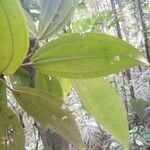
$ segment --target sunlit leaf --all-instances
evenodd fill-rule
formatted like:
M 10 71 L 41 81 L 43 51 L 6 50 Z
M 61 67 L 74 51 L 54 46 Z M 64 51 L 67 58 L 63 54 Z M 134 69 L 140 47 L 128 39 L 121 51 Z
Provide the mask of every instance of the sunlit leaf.
M 11 109 L 7 107 L 6 94 L 6 89 L 4 89 L 4 87 L 0 85 L 0 149 L 3 150 L 23 150 L 25 142 L 23 129 L 20 122 L 17 117 Z
M 128 138 L 129 137 L 128 132 L 128 125 L 126 113 L 124 109 L 123 102 L 122 104 L 121 100 L 114 89 L 110 83 L 102 78 L 98 78 L 96 79 L 73 80 L 73 84 L 79 95 L 83 104 L 87 111 L 89 111 L 104 128 L 110 133 L 127 149 L 128 149 L 129 145 Z
M 140 65 L 147 64 L 147 61 L 143 55 L 136 49 L 132 46 L 125 42 L 115 37 L 102 34 L 92 33 L 82 34 L 84 35 L 77 34 L 73 34 L 64 36 L 49 43 L 42 47 L 37 50 L 32 59 L 32 61 L 34 68 L 43 73 L 51 76 L 55 76 L 69 78 L 89 78 L 98 77 L 118 72 L 122 70 L 128 69 L 128 68 Z
M 18 90 L 14 91 L 14 95 L 19 103 L 26 112 L 27 112 L 38 121 L 43 125 L 46 127 L 49 127 L 53 129 L 60 135 L 69 142 L 70 142 L 79 148 L 84 148 L 83 144 L 82 143 L 78 128 L 76 126 L 74 119 L 69 111 L 63 105 L 62 100 L 56 98 L 49 93 L 45 91 L 36 89 L 28 88 L 19 88 Z
M 0 0 L 0 62 L 1 60 L 0 67 L 0 74 L 10 75 L 10 74 L 14 73 L 19 66 L 22 62 L 28 50 L 28 33 L 26 23 L 24 19 L 23 13 L 19 4 L 18 0 Z

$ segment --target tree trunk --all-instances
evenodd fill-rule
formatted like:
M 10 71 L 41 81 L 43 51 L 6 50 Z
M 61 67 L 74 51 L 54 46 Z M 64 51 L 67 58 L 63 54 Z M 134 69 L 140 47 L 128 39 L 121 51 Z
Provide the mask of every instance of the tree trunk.
M 124 39 L 123 38 L 121 30 L 120 22 L 118 17 L 117 14 L 116 4 L 118 4 L 119 8 L 119 9 L 123 9 L 119 6 L 121 6 L 120 1 L 112 0 L 111 0 L 111 4 L 112 10 L 115 16 L 115 20 L 116 28 L 117 35 L 120 39 Z M 122 78 L 126 78 L 128 83 L 129 88 L 130 92 L 130 96 L 131 98 L 135 98 L 134 91 L 134 89 L 132 85 L 129 85 L 130 83 L 131 77 L 130 70 L 128 70 L 122 73 Z M 124 97 L 126 98 L 127 97 L 126 95 L 126 91 L 124 88 Z M 125 79 L 123 79 L 124 83 L 125 85 Z M 127 100 L 125 98 L 125 101 Z M 127 106 L 127 104 L 125 105 Z M 129 108 L 125 108 L 127 109 Z
M 137 0 L 139 13 L 140 18 L 143 32 L 144 40 L 145 48 L 147 57 L 149 62 L 150 62 L 150 40 L 147 33 L 147 29 L 144 17 L 143 9 L 142 5 L 141 0 Z
M 67 142 L 61 137 L 56 133 L 50 129 L 47 129 L 45 132 L 45 129 L 41 126 L 39 126 L 38 129 L 39 132 L 41 137 L 42 143 L 43 141 L 44 150 L 69 150 L 69 143 Z
M 116 1 L 115 0 L 111 0 L 111 4 L 112 10 L 115 16 L 116 29 L 117 35 L 121 40 L 122 38 L 122 36 L 120 24 L 119 20 L 117 16 L 116 5 Z

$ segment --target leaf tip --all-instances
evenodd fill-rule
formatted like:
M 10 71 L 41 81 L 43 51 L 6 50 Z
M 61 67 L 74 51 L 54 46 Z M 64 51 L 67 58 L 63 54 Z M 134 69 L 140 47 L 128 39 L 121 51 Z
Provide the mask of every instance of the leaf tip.
M 144 65 L 149 66 L 150 66 L 150 64 L 147 59 L 143 56 L 139 56 L 138 55 L 137 60 L 143 63 Z

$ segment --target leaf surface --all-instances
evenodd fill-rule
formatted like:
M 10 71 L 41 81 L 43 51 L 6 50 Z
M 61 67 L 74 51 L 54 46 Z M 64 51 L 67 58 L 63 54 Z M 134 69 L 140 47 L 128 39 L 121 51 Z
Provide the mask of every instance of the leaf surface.
M 42 89 L 48 91 L 51 95 L 61 98 L 61 99 L 65 99 L 67 95 L 68 95 L 71 90 L 72 85 L 71 84 L 70 80 L 62 78 L 60 78 L 50 77 L 41 73 L 37 72 L 36 74 L 35 81 L 35 88 L 40 89 Z
M 29 25 L 30 38 L 35 39 L 37 38 L 37 30 L 35 26 L 35 24 L 32 18 L 28 12 L 24 9 L 24 12 L 27 19 L 28 27 Z
M 29 73 L 23 68 L 19 68 L 14 74 L 10 76 L 11 83 L 14 89 L 21 87 L 29 87 L 30 82 L 31 84 Z
M 43 39 L 48 37 L 54 33 L 64 25 L 70 18 L 71 17 L 74 10 L 77 6 L 79 2 L 79 0 L 54 0 L 56 1 L 50 0 L 42 0 L 41 11 L 39 24 L 38 31 L 38 35 L 40 39 Z
M 41 9 L 41 13 L 40 17 L 38 31 L 40 36 L 41 34 L 41 37 L 44 32 L 48 27 L 57 13 L 58 8 L 61 7 L 58 5 L 61 5 L 61 0 L 54 0 L 56 1 L 50 0 L 43 0 L 42 2 Z
M 24 18 L 23 13 L 20 6 L 18 1 L 16 0 L 0 0 L 0 35 L 1 33 L 0 40 L 0 62 L 1 60 L 0 67 L 0 74 L 10 75 L 15 72 L 22 62 L 28 50 L 28 32 L 26 22 Z
M 85 149 L 84 148 L 79 132 L 79 131 L 75 122 L 74 119 L 69 111 L 65 108 L 63 108 L 63 105 L 62 100 L 58 99 L 46 91 L 41 90 L 37 89 L 27 88 L 18 88 L 14 93 L 14 95 L 16 99 L 25 111 L 27 112 L 38 121 L 47 128 L 47 127 L 51 127 L 53 129 L 60 135 L 69 142 L 81 149 Z
M 95 79 L 91 79 L 77 80 L 73 80 L 73 83 L 74 87 L 77 91 L 86 110 L 91 113 L 94 118 L 110 133 L 111 133 L 127 150 L 129 146 L 129 142 L 128 125 L 126 113 L 122 102 L 121 101 L 116 92 L 110 83 L 102 78 L 99 78 Z
M 32 62 L 35 69 L 44 74 L 52 76 L 68 78 L 93 78 L 115 73 L 135 66 L 147 64 L 147 61 L 143 55 L 137 49 L 125 42 L 115 37 L 102 34 L 94 33 L 88 33 L 83 35 L 77 34 L 73 34 L 64 36 L 49 43 L 42 47 L 37 50 L 32 59 Z

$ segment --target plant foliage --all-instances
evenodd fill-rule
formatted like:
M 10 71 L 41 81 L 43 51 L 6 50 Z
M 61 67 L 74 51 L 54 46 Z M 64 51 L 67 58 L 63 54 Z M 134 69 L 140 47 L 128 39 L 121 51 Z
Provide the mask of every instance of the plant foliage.
M 75 0 L 67 1 L 69 0 L 40 0 L 35 6 L 33 1 L 32 7 L 29 7 L 28 2 L 22 1 L 23 7 L 25 8 L 22 8 L 17 0 L 0 0 L 0 57 L 1 62 L 0 65 L 0 149 L 12 149 L 19 150 L 24 148 L 24 140 L 23 131 L 19 122 L 14 114 L 7 106 L 6 90 L 2 87 L 7 84 L 7 80 L 5 80 L 4 76 L 9 75 L 14 88 L 6 87 L 11 91 L 22 108 L 46 128 L 50 127 L 68 141 L 80 149 L 85 149 L 84 145 L 81 139 L 79 131 L 75 121 L 71 113 L 64 105 L 64 101 L 71 88 L 74 87 L 77 91 L 85 108 L 89 111 L 106 130 L 110 133 L 127 149 L 129 148 L 128 135 L 128 124 L 124 108 L 120 99 L 112 87 L 103 77 L 129 68 L 141 65 L 149 65 L 142 53 L 140 53 L 137 49 L 125 42 L 117 38 L 107 35 L 95 33 L 79 34 L 72 34 L 60 37 L 45 44 L 39 44 L 43 43 L 43 39 L 49 40 L 49 37 L 59 30 L 67 23 L 79 1 Z M 29 9 L 34 9 L 38 12 L 36 18 L 33 15 Z M 30 49 L 28 46 L 28 31 L 30 33 Z M 16 85 L 12 82 L 18 82 Z M 27 23 L 30 29 L 28 30 Z

